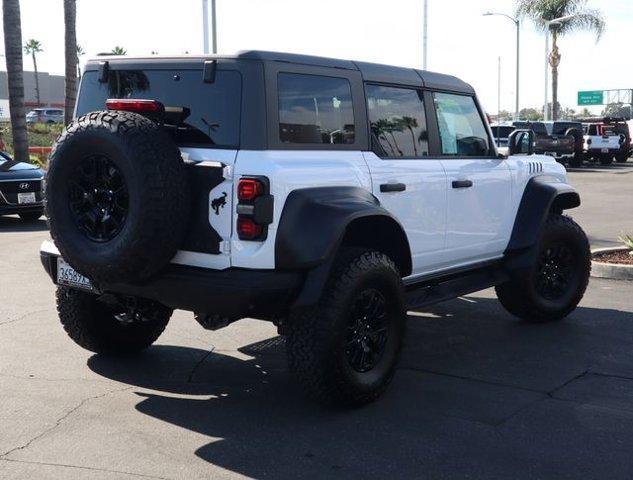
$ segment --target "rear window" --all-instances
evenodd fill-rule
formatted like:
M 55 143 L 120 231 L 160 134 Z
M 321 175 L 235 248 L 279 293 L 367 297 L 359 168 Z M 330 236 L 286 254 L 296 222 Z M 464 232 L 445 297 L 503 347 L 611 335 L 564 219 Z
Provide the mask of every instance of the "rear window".
M 186 115 L 179 125 L 167 125 L 177 144 L 183 146 L 196 146 L 234 148 L 239 146 L 240 107 L 241 101 L 241 75 L 236 71 L 216 71 L 215 83 L 203 83 L 202 70 L 111 70 L 108 76 L 108 83 L 99 83 L 97 71 L 87 71 L 83 77 L 77 105 L 77 117 L 92 111 L 104 110 L 106 100 L 110 98 L 127 98 L 150 99 L 159 101 L 167 107 L 183 107 Z
M 564 135 L 568 129 L 576 129 L 582 132 L 582 127 L 580 123 L 566 122 L 554 122 L 553 127 L 553 134 L 558 135 Z

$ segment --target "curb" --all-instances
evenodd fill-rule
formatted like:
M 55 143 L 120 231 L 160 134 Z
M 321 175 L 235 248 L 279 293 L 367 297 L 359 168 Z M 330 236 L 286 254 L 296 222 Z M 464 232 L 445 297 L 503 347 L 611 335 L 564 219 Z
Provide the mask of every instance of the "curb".
M 633 281 L 633 265 L 614 264 L 601 262 L 593 260 L 594 256 L 599 253 L 629 250 L 625 247 L 612 247 L 610 248 L 601 248 L 592 250 L 592 260 L 591 264 L 592 266 L 591 275 L 592 277 L 622 280 L 629 280 Z

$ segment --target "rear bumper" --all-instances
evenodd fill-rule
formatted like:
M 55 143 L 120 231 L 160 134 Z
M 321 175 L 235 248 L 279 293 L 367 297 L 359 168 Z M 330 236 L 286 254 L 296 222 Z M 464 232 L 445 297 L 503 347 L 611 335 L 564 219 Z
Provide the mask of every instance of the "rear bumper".
M 289 307 L 303 285 L 303 274 L 294 272 L 283 272 L 268 270 L 250 270 L 234 268 L 223 270 L 215 270 L 171 264 L 159 274 L 148 281 L 137 284 L 115 284 L 98 286 L 99 292 L 141 297 L 154 300 L 171 308 L 211 314 L 217 314 L 233 318 L 254 317 L 264 317 L 284 313 Z M 56 283 L 57 261 L 59 255 L 41 250 L 40 255 L 42 264 L 54 283 Z

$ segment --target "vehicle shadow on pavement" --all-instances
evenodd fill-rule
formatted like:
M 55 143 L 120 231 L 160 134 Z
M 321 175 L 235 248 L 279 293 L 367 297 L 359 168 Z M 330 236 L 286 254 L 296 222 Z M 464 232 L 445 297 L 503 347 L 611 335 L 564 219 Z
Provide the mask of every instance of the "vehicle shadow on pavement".
M 36 232 L 48 230 L 46 219 L 43 217 L 35 221 L 25 221 L 16 216 L 0 216 L 0 233 L 5 232 Z
M 135 408 L 146 415 L 210 437 L 210 441 L 194 453 L 211 464 L 251 477 L 298 478 L 348 477 L 445 478 L 523 478 L 569 476 L 616 478 L 633 468 L 628 446 L 633 446 L 633 348 L 633 314 L 609 309 L 579 308 L 567 319 L 556 324 L 536 325 L 517 321 L 504 312 L 495 299 L 466 297 L 410 315 L 408 336 L 396 378 L 388 391 L 378 402 L 356 410 L 334 410 L 318 407 L 303 397 L 287 373 L 283 338 L 275 337 L 242 348 L 237 352 L 211 352 L 179 346 L 155 346 L 139 357 L 125 362 L 102 356 L 92 356 L 87 364 L 96 374 L 153 391 L 137 391 L 140 401 Z M 185 379 L 172 377 L 166 372 L 179 371 L 184 358 L 201 358 Z

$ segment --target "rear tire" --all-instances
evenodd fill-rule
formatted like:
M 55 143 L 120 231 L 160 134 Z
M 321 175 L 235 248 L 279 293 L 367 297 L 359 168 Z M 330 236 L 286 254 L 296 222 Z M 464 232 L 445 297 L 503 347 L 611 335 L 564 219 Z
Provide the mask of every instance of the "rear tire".
M 96 295 L 78 290 L 59 286 L 57 290 L 57 308 L 60 320 L 66 332 L 74 342 L 85 349 L 96 353 L 119 354 L 126 354 L 138 352 L 148 347 L 157 340 L 165 328 L 173 311 L 155 302 L 143 301 L 144 314 L 130 322 L 123 322 L 114 316 L 123 313 L 125 309 L 118 309 L 99 300 Z
M 604 157 L 599 157 L 599 161 L 601 165 L 606 166 L 611 165 L 613 162 L 614 158 L 611 156 L 602 156 Z
M 619 163 L 625 163 L 628 161 L 629 155 L 628 153 L 623 153 L 621 154 L 617 154 L 616 157 L 616 162 Z
M 308 394 L 321 403 L 330 406 L 358 406 L 372 401 L 382 394 L 393 378 L 405 331 L 406 313 L 401 277 L 393 261 L 381 252 L 352 249 L 342 251 L 334 266 L 333 271 L 318 305 L 310 310 L 292 314 L 288 323 L 287 353 L 290 370 Z
M 546 322 L 559 320 L 565 317 L 574 310 L 582 298 L 588 283 L 591 266 L 591 256 L 588 240 L 582 229 L 569 217 L 557 214 L 551 214 L 542 229 L 538 245 L 537 259 L 529 270 L 496 288 L 497 297 L 506 310 L 516 316 L 530 322 Z

